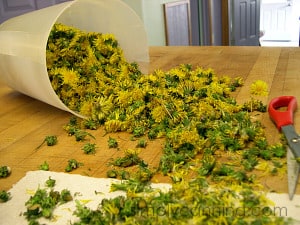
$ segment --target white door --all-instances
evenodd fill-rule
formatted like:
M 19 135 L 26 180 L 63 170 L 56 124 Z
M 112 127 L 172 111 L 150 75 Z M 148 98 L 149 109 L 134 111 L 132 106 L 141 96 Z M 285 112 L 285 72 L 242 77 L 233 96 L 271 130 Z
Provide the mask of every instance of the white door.
M 262 0 L 261 9 L 261 15 L 260 30 L 264 33 L 261 39 L 262 45 L 275 46 L 289 46 L 298 45 L 299 33 L 299 27 L 300 5 L 300 0 Z
M 290 4 L 285 0 L 281 0 L 283 1 L 271 1 L 263 2 L 261 6 L 261 28 L 260 28 L 264 33 L 263 40 L 282 41 L 287 41 L 291 40 L 291 31 L 289 27 L 291 19 L 292 8 Z

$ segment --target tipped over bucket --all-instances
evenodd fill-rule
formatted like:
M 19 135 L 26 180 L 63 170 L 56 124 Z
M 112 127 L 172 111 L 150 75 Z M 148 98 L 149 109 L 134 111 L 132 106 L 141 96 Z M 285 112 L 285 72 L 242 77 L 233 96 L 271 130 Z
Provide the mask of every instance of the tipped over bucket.
M 62 102 L 53 89 L 50 82 L 47 70 L 46 57 L 46 50 L 48 38 L 51 30 L 55 23 L 61 23 L 81 29 L 89 32 L 110 33 L 114 35 L 123 50 L 126 61 L 138 63 L 143 70 L 145 70 L 149 61 L 148 48 L 146 33 L 143 24 L 135 12 L 124 3 L 118 0 L 74 0 L 76 1 L 67 2 L 25 14 L 11 19 L 5 22 L 0 25 L 0 79 L 12 88 L 22 93 L 61 109 L 72 113 L 78 116 L 82 116 L 70 109 Z

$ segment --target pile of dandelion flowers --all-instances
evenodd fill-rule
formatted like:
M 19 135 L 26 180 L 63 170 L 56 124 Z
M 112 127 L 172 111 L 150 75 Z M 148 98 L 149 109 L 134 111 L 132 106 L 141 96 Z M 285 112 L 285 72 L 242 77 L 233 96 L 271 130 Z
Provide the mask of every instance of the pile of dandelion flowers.
M 88 33 L 82 32 L 75 28 L 56 23 L 50 33 L 47 46 L 47 65 L 49 77 L 53 88 L 58 95 L 67 107 L 80 113 L 86 116 L 92 116 L 86 113 L 92 113 L 91 105 L 98 105 L 99 98 L 104 95 L 109 95 L 113 92 L 112 88 L 106 88 L 111 85 L 111 80 L 106 76 L 117 77 L 121 66 L 123 71 L 127 71 L 128 64 L 125 60 L 122 49 L 119 47 L 117 42 L 112 35 L 104 35 L 92 32 Z M 105 112 L 95 112 L 97 117 L 102 118 L 107 115 Z
M 193 70 L 191 65 L 181 65 L 166 72 L 158 70 L 147 76 L 143 75 L 135 65 L 126 62 L 117 44 L 110 35 L 101 37 L 96 34 L 91 34 L 88 39 L 91 48 L 81 49 L 87 57 L 91 56 L 92 60 L 84 59 L 74 62 L 74 70 L 78 69 L 79 81 L 75 80 L 80 90 L 79 94 L 76 90 L 69 89 L 57 90 L 63 99 L 68 99 L 67 103 L 83 114 L 103 124 L 107 131 L 120 131 L 139 132 L 139 135 L 144 135 L 148 132 L 166 135 L 168 141 L 177 148 L 184 146 L 184 141 L 188 140 L 194 149 L 206 148 L 216 143 L 223 149 L 236 145 L 233 139 L 229 139 L 220 133 L 215 126 L 219 125 L 216 120 L 226 120 L 229 115 L 240 112 L 242 108 L 230 96 L 232 82 L 228 77 L 218 78 L 211 69 L 205 70 L 198 67 Z M 206 126 L 204 133 L 199 132 L 197 126 L 202 126 L 201 123 Z M 67 79 L 61 79 L 61 83 L 73 84 Z M 204 137 L 211 140 L 205 144 L 201 141 Z M 119 58 L 110 59 L 115 53 Z M 66 93 L 69 90 L 75 94 Z M 89 63 L 86 67 L 85 63 Z

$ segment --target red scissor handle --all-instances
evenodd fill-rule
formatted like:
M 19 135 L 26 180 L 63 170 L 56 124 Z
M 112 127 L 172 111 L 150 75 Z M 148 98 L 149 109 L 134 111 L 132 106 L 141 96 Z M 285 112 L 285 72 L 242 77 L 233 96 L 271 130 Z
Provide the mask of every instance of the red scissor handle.
M 268 109 L 269 114 L 271 118 L 274 122 L 279 130 L 281 130 L 281 127 L 284 126 L 293 124 L 293 116 L 294 112 L 297 108 L 297 102 L 295 97 L 293 96 L 281 96 L 275 98 L 270 101 Z M 277 109 L 287 107 L 285 111 L 280 111 Z

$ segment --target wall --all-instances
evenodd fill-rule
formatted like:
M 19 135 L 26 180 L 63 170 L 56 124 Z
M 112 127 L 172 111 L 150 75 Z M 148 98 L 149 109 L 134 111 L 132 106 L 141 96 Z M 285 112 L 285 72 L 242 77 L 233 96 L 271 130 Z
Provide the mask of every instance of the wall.
M 139 15 L 142 20 L 143 18 L 143 2 L 140 0 L 121 0 L 129 6 Z
M 161 46 L 166 44 L 165 37 L 164 14 L 163 7 L 163 3 L 174 2 L 178 0 L 121 0 L 125 3 L 131 7 L 139 16 L 144 23 L 148 38 L 149 45 L 156 46 L 154 45 Z M 13 0 L 0 0 L 0 23 L 12 17 L 34 10 L 62 2 L 69 0 Z
M 121 0 L 130 6 L 131 8 L 135 10 L 138 15 L 139 15 L 143 22 L 147 33 L 149 46 L 161 46 L 166 45 L 165 27 L 164 22 L 164 16 L 163 5 L 164 3 L 175 2 L 179 0 Z
M 57 4 L 70 0 L 13 0 L 15 1 L 9 0 L 0 0 L 0 24 L 6 20 L 13 17 L 32 11 L 56 4 Z

